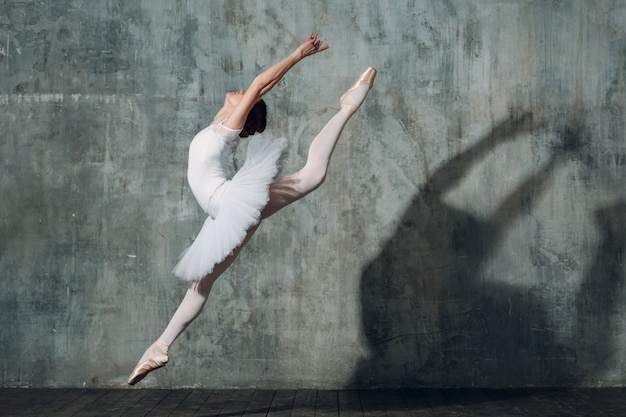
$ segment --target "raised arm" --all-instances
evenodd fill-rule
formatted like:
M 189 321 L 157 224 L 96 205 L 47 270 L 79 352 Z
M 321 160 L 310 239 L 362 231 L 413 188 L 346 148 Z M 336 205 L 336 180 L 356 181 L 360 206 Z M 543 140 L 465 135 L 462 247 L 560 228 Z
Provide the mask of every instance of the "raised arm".
M 301 45 L 285 58 L 272 66 L 257 76 L 248 88 L 240 101 L 224 123 L 224 126 L 228 128 L 238 130 L 243 128 L 249 113 L 255 104 L 280 81 L 285 74 L 295 65 L 304 58 L 328 49 L 328 45 L 323 45 L 323 41 L 317 39 L 317 34 L 311 33 Z

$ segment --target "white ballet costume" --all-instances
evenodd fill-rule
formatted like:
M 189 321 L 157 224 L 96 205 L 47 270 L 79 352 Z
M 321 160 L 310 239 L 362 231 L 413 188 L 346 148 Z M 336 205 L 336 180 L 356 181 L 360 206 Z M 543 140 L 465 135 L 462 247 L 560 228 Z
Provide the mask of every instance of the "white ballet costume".
M 283 183 L 288 183 L 290 191 L 287 195 L 275 194 L 270 202 L 270 185 L 278 173 L 281 159 L 286 153 L 288 145 L 286 139 L 268 140 L 257 134 L 250 139 L 244 164 L 231 180 L 227 180 L 228 166 L 228 157 L 237 143 L 239 132 L 226 128 L 222 124 L 212 125 L 197 134 L 190 145 L 189 154 L 188 181 L 195 197 L 208 216 L 200 232 L 174 269 L 175 275 L 192 282 L 179 306 L 161 335 L 145 352 L 129 377 L 128 383 L 133 385 L 142 379 L 150 372 L 167 364 L 169 347 L 198 315 L 204 306 L 214 281 L 224 270 L 216 269 L 216 275 L 207 280 L 201 280 L 231 254 L 236 255 L 236 250 L 252 232 L 252 228 L 260 222 L 262 209 L 264 216 L 268 216 L 317 188 L 324 180 L 332 152 L 345 124 L 364 100 L 373 83 L 374 73 L 369 75 L 369 83 L 359 81 L 341 99 L 341 110 L 328 122 L 311 143 L 306 164 L 301 170 L 282 179 Z
M 220 124 L 212 125 L 204 129 L 195 136 L 190 145 L 187 178 L 193 194 L 200 206 L 208 215 L 200 231 L 189 248 L 184 251 L 173 271 L 176 276 L 188 281 L 199 280 L 212 272 L 215 265 L 220 263 L 242 243 L 249 229 L 260 221 L 261 211 L 269 201 L 269 186 L 279 172 L 281 159 L 286 155 L 288 148 L 288 141 L 284 138 L 272 140 L 259 134 L 250 137 L 245 162 L 232 178 L 228 179 L 230 154 L 238 143 L 240 130 L 232 130 Z

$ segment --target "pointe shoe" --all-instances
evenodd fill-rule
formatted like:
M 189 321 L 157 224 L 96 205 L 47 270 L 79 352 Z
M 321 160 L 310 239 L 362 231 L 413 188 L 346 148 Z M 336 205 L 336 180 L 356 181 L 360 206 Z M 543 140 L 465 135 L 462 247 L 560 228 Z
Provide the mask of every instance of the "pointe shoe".
M 133 370 L 127 380 L 128 385 L 134 385 L 144 378 L 152 371 L 165 366 L 168 361 L 167 346 L 161 345 L 158 341 L 148 348 L 150 351 L 151 357 L 138 363 Z M 164 349 L 166 353 L 161 352 Z
M 152 371 L 160 368 L 164 366 L 167 362 L 167 357 L 161 357 L 157 358 L 151 358 L 145 361 L 138 364 L 137 365 L 132 372 L 127 381 L 128 385 L 134 385 L 140 381 L 148 375 Z
M 373 67 L 368 67 L 360 76 L 356 83 L 340 96 L 341 111 L 352 115 L 361 105 L 370 89 L 372 88 L 377 72 Z M 363 85 L 367 85 L 368 87 L 363 97 L 355 97 L 355 94 L 352 94 L 355 90 Z

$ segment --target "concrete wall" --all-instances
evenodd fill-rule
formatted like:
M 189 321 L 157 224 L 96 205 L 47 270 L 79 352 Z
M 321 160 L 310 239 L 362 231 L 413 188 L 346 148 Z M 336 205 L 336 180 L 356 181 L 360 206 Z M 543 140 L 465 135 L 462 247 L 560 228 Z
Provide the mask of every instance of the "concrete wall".
M 169 272 L 204 220 L 185 181 L 187 147 L 194 134 L 211 120 L 227 91 L 246 87 L 257 73 L 292 50 L 311 31 L 318 31 L 332 48 L 298 66 L 268 95 L 270 134 L 287 136 L 293 146 L 284 171 L 301 167 L 311 139 L 338 108 L 337 98 L 369 64 L 380 70 L 374 91 L 343 133 L 324 187 L 268 220 L 228 272 L 218 282 L 204 312 L 171 349 L 170 365 L 147 378 L 142 387 L 257 387 L 621 385 L 626 381 L 626 291 L 625 280 L 626 178 L 626 5 L 618 1 L 292 1 L 5 0 L 0 7 L 0 364 L 2 386 L 120 387 L 146 346 L 159 335 L 186 288 Z M 246 146 L 240 146 L 234 159 L 240 163 Z

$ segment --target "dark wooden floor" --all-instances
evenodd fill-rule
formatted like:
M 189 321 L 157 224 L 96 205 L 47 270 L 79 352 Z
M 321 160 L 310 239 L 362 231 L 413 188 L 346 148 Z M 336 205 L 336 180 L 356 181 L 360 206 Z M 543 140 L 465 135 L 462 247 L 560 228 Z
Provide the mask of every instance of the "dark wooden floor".
M 116 416 L 131 417 L 146 416 L 155 417 L 176 416 L 223 417 L 241 416 L 302 417 L 325 416 L 355 417 L 388 416 L 404 417 L 413 416 L 613 416 L 626 416 L 626 388 L 578 389 L 523 389 L 501 390 L 469 389 L 441 390 L 437 389 L 393 390 L 219 390 L 190 389 L 170 390 L 135 389 L 0 389 L 0 416 L 76 417 L 101 417 Z

